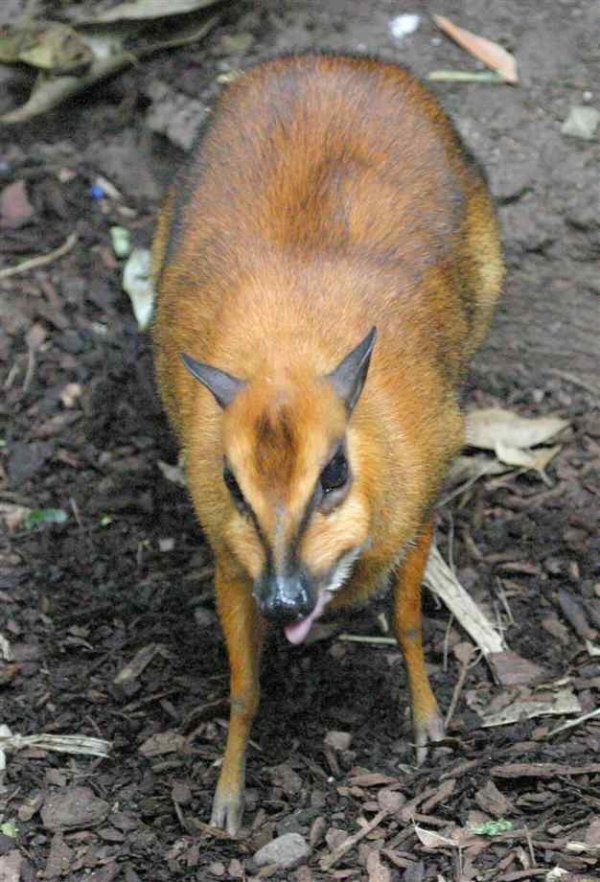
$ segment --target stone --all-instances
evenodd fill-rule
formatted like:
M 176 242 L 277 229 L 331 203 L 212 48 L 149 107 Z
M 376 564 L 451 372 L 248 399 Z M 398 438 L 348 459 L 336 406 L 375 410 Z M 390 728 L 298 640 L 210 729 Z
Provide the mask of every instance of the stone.
M 256 852 L 254 856 L 254 862 L 259 867 L 274 864 L 283 868 L 293 868 L 308 858 L 311 852 L 310 847 L 303 837 L 297 833 L 287 833 L 272 840 Z

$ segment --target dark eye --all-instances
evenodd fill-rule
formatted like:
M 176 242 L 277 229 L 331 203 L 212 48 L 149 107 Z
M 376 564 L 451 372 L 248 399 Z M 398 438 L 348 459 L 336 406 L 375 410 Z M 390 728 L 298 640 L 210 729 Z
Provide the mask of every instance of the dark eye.
M 338 450 L 334 456 L 321 472 L 320 481 L 323 492 L 326 494 L 345 485 L 348 479 L 348 463 L 345 454 L 342 450 Z
M 223 479 L 225 484 L 232 496 L 238 506 L 245 506 L 245 499 L 237 481 L 232 471 L 227 467 L 225 467 L 223 473 Z

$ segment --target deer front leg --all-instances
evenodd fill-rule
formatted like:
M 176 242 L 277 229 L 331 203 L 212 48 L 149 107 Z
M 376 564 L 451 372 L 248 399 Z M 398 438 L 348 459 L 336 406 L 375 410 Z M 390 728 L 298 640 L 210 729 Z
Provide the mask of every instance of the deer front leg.
M 226 829 L 229 834 L 235 835 L 240 828 L 243 810 L 246 753 L 251 727 L 259 704 L 259 673 L 260 657 L 265 627 L 257 612 L 250 582 L 238 576 L 233 577 L 217 563 L 216 576 L 216 589 L 219 615 L 226 642 L 230 668 L 230 717 L 226 749 L 212 808 L 211 825 Z
M 407 669 L 416 752 L 417 763 L 422 763 L 426 757 L 428 743 L 440 740 L 444 735 L 444 727 L 442 718 L 426 672 L 422 640 L 421 585 L 434 530 L 432 523 L 428 523 L 419 536 L 416 545 L 408 552 L 402 567 L 395 576 L 394 591 L 394 626 L 395 634 L 402 651 Z

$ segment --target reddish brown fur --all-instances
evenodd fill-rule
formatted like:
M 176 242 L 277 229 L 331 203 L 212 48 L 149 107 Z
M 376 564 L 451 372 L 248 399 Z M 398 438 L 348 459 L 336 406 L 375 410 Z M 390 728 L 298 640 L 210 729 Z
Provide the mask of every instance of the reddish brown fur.
M 366 59 L 308 56 L 275 60 L 253 70 L 228 89 L 200 148 L 163 208 L 153 253 L 159 293 L 154 335 L 158 378 L 165 406 L 187 455 L 189 491 L 217 558 L 217 592 L 232 664 L 232 726 L 213 819 L 234 831 L 239 822 L 244 747 L 257 700 L 256 678 L 241 672 L 257 665 L 257 620 L 250 592 L 265 559 L 254 524 L 237 513 L 221 478 L 225 454 L 276 555 L 283 555 L 297 530 L 318 476 L 340 439 L 345 437 L 354 480 L 346 498 L 332 513 L 316 511 L 303 531 L 299 554 L 316 573 L 325 572 L 339 553 L 369 542 L 334 606 L 365 599 L 394 568 L 411 543 L 418 541 L 399 578 L 397 610 L 414 624 L 399 634 L 411 675 L 413 712 L 418 744 L 439 733 L 437 710 L 424 672 L 420 633 L 419 582 L 429 546 L 428 518 L 447 465 L 462 444 L 462 423 L 455 389 L 486 331 L 501 284 L 502 268 L 496 223 L 485 185 L 435 98 L 403 68 Z M 376 325 L 379 333 L 365 388 L 350 422 L 325 375 Z M 224 413 L 179 361 L 181 351 L 250 382 Z

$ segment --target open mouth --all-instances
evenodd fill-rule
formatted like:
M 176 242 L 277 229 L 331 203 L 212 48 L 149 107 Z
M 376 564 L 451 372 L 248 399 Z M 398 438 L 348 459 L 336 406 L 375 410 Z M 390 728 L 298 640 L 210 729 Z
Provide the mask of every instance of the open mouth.
M 334 593 L 328 590 L 323 590 L 319 593 L 316 605 L 310 614 L 299 621 L 286 625 L 284 631 L 288 641 L 294 645 L 298 645 L 304 642 L 310 631 L 314 622 L 322 615 L 328 602 L 331 600 Z
M 285 634 L 290 643 L 297 645 L 303 643 L 310 631 L 314 622 L 322 616 L 327 605 L 331 600 L 336 592 L 343 586 L 351 574 L 355 561 L 368 545 L 369 539 L 360 546 L 344 554 L 338 561 L 326 587 L 320 590 L 315 607 L 309 615 L 299 621 L 286 625 L 284 629 Z

